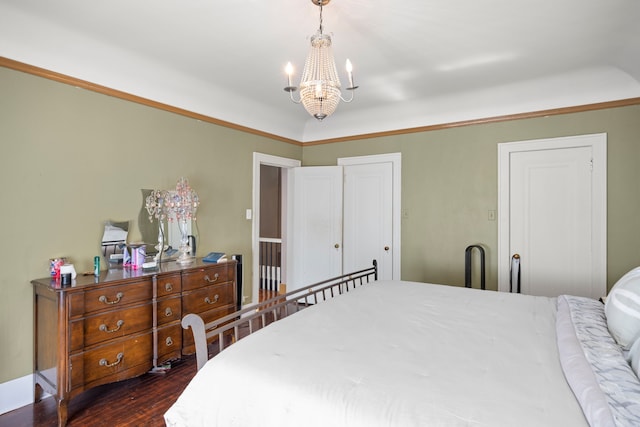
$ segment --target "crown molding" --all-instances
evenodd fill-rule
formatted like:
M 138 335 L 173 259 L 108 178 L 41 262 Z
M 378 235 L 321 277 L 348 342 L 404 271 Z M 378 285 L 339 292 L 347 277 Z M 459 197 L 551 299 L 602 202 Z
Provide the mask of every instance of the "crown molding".
M 640 97 L 574 106 L 475 119 L 380 132 L 305 142 L 299 141 L 240 125 L 162 103 L 59 73 L 0 56 L 0 66 L 77 87 L 98 93 L 173 113 L 205 122 L 283 142 L 299 146 L 310 146 L 407 134 L 455 128 L 481 124 L 493 123 L 567 114 L 613 108 L 635 105 L 640 105 Z

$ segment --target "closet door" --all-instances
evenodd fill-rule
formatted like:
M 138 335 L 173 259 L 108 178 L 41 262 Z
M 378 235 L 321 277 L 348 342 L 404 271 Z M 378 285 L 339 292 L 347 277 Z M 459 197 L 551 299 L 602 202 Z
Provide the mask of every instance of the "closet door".
M 606 293 L 606 134 L 596 134 L 499 144 L 499 257 L 499 290 L 509 291 L 512 285 L 510 260 L 517 254 L 521 293 L 552 297 L 564 294 L 598 298 Z M 518 274 L 513 272 L 513 287 L 516 292 Z
M 342 179 L 343 171 L 342 166 L 323 166 L 321 167 L 302 167 L 292 169 L 293 179 L 293 201 L 289 216 L 291 227 L 288 231 L 290 247 L 287 253 L 289 270 L 287 276 L 287 292 L 316 282 L 338 276 L 342 274 L 342 207 L 343 191 Z
M 370 267 L 374 259 L 378 261 L 379 273 L 379 278 L 383 280 L 393 280 L 393 253 L 394 249 L 393 234 L 393 207 L 392 162 L 344 166 L 344 225 L 343 272 L 350 272 Z

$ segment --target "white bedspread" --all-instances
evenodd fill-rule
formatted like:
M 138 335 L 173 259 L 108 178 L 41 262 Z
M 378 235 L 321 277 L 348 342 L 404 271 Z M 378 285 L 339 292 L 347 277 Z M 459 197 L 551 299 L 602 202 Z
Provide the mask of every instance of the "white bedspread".
M 565 379 L 559 362 L 556 341 L 556 299 L 407 282 L 381 281 L 373 283 L 279 321 L 228 348 L 205 365 L 165 415 L 168 426 L 354 427 L 399 426 L 520 426 L 587 426 L 581 409 Z

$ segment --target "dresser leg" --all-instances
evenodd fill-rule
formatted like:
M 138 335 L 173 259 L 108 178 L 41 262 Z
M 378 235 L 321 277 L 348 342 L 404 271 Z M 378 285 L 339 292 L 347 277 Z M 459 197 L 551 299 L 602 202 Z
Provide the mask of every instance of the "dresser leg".
M 44 390 L 43 389 L 41 385 L 36 382 L 34 382 L 34 401 L 35 403 L 39 402 L 42 398 Z
M 64 399 L 58 399 L 58 406 L 57 410 L 58 414 L 58 427 L 65 427 L 67 423 L 67 418 L 68 400 Z

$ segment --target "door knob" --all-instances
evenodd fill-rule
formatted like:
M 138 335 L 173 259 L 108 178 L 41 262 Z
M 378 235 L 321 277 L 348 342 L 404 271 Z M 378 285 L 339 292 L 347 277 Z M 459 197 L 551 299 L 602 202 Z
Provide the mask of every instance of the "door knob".
M 385 246 L 384 249 L 385 251 L 389 251 L 390 247 L 389 246 Z
M 338 249 L 340 246 L 337 242 L 334 246 L 334 248 Z

